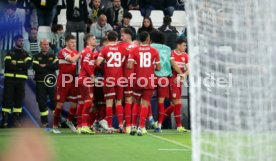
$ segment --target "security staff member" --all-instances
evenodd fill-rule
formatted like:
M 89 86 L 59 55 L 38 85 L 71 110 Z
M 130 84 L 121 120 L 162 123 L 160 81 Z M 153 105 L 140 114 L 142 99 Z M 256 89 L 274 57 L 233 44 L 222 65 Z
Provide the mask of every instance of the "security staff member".
M 36 90 L 36 99 L 38 103 L 40 112 L 42 127 L 46 128 L 48 124 L 48 105 L 47 107 L 48 95 L 51 102 L 53 108 L 54 107 L 56 106 L 54 98 L 55 98 L 55 73 L 58 68 L 58 59 L 52 54 L 50 54 L 49 49 L 49 43 L 47 39 L 42 39 L 40 43 L 41 52 L 33 56 L 33 68 L 35 72 Z
M 22 112 L 22 107 L 23 101 L 25 94 L 25 83 L 28 78 L 28 68 L 31 66 L 32 60 L 31 56 L 30 58 L 28 52 L 23 49 L 23 45 L 24 40 L 22 35 L 18 35 L 14 37 L 15 46 L 8 52 L 4 58 L 5 68 L 4 77 L 5 75 L 4 83 L 3 104 L 2 108 L 3 122 L 4 127 L 7 127 L 9 114 L 13 113 L 14 123 L 15 126 L 20 126 L 20 123 L 18 121 L 19 116 Z

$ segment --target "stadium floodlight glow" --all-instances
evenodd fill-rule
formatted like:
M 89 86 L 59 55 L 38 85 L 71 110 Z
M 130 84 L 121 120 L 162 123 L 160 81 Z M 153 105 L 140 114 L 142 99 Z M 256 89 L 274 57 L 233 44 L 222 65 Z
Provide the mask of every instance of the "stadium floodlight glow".
M 192 133 L 193 161 L 276 161 L 276 88 L 275 84 L 276 80 L 276 3 L 269 0 L 189 0 L 185 3 L 187 16 L 188 34 L 190 78 L 198 79 L 202 77 L 207 73 L 213 73 L 217 76 L 224 77 L 231 73 L 232 77 L 232 87 L 222 88 L 214 86 L 207 88 L 203 86 L 195 86 L 191 80 L 190 90 L 192 125 Z

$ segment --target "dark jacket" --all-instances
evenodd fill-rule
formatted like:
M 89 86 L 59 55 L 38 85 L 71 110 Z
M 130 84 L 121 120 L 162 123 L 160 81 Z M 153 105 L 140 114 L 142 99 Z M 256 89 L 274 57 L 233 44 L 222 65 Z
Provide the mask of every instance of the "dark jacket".
M 163 34 L 164 32 L 165 38 L 165 44 L 171 48 L 173 50 L 176 46 L 176 42 L 175 40 L 177 39 L 178 35 L 177 36 L 178 32 L 174 26 L 168 25 L 163 25 L 157 29 L 162 32 Z
M 121 7 L 120 9 L 116 11 L 114 8 L 115 7 L 110 7 L 112 8 L 108 8 L 106 12 L 107 20 L 108 24 L 109 23 L 113 28 L 115 24 L 116 25 L 120 24 L 123 18 L 123 14 L 127 11 L 125 10 Z
M 23 49 L 21 49 L 13 47 L 6 55 L 4 58 L 5 65 L 5 69 L 4 76 L 7 78 L 14 78 L 27 79 L 28 77 L 28 68 L 31 66 L 32 60 L 31 56 L 30 58 L 28 52 Z
M 83 21 L 86 23 L 88 23 L 88 13 L 86 0 L 79 0 L 79 8 L 74 8 L 74 0 L 66 0 L 67 8 L 66 13 L 66 17 L 68 21 L 78 22 Z
M 42 6 L 41 4 L 41 0 L 31 0 L 31 1 L 35 6 L 37 8 L 40 10 L 51 10 L 57 5 L 58 1 L 59 0 L 46 0 L 46 2 L 45 6 Z
M 33 56 L 33 68 L 35 72 L 35 76 L 34 80 L 37 81 L 44 81 L 46 75 L 51 74 L 55 75 L 55 71 L 58 69 L 59 65 L 58 60 L 55 56 L 55 55 L 49 53 L 45 55 L 41 52 Z M 46 67 L 41 67 L 40 64 L 46 64 Z
M 139 28 L 137 33 L 139 34 L 140 32 L 145 31 L 149 33 L 156 30 L 155 28 L 150 28 L 143 27 Z

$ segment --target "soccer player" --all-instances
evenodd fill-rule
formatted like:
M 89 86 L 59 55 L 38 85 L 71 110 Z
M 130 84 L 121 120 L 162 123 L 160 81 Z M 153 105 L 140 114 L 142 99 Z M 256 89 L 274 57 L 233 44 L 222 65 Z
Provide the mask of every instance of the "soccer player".
M 108 38 L 109 44 L 101 50 L 97 59 L 96 64 L 98 67 L 105 59 L 104 68 L 104 78 L 105 82 L 104 89 L 104 94 L 106 101 L 106 118 L 108 123 L 108 127 L 110 128 L 109 132 L 113 131 L 112 125 L 112 121 L 113 111 L 112 109 L 114 100 L 115 100 L 116 110 L 116 114 L 118 119 L 120 132 L 122 133 L 124 132 L 123 123 L 123 108 L 122 103 L 123 91 L 123 87 L 118 84 L 121 79 L 122 77 L 123 79 L 123 68 L 122 68 L 125 57 L 122 51 L 117 43 L 118 37 L 117 33 L 114 31 L 110 31 L 107 36 Z
M 165 116 L 169 116 L 172 112 L 174 112 L 174 116 L 176 123 L 178 133 L 179 132 L 185 132 L 189 131 L 185 129 L 181 124 L 181 100 L 182 86 L 177 77 L 179 73 L 180 75 L 182 80 L 184 80 L 187 76 L 189 72 L 188 65 L 188 56 L 186 52 L 185 53 L 186 47 L 186 40 L 182 39 L 178 39 L 176 43 L 177 44 L 176 49 L 172 51 L 171 56 L 171 61 L 173 65 L 174 62 L 178 65 L 176 66 L 172 65 L 173 70 L 173 74 L 170 78 L 170 96 L 171 94 L 172 105 L 168 107 L 165 111 Z M 183 74 L 180 74 L 181 73 L 177 70 L 179 69 L 181 70 Z
M 87 34 L 84 39 L 84 40 L 86 47 L 81 53 L 80 63 L 81 67 L 79 75 L 78 83 L 79 87 L 78 88 L 80 96 L 80 101 L 79 106 L 77 112 L 78 116 L 78 133 L 89 134 L 94 134 L 95 132 L 90 129 L 89 124 L 89 120 L 91 115 L 89 115 L 91 110 L 93 99 L 93 93 L 94 73 L 94 67 L 95 61 L 94 57 L 95 53 L 94 53 L 96 45 L 96 37 L 90 34 Z M 81 124 L 81 129 L 79 128 L 80 126 L 79 124 Z M 80 115 L 81 113 L 81 117 L 80 119 Z
M 121 31 L 121 38 L 122 42 L 118 44 L 122 49 L 123 52 L 126 57 L 123 66 L 123 71 L 124 77 L 128 79 L 127 87 L 124 88 L 125 104 L 124 110 L 125 118 L 126 129 L 126 133 L 129 134 L 131 130 L 131 111 L 133 100 L 132 93 L 133 95 L 133 93 L 129 78 L 133 72 L 134 69 L 129 69 L 127 68 L 129 53 L 130 49 L 134 48 L 137 45 L 132 44 L 132 31 L 128 28 L 122 28 Z
M 58 130 L 58 126 L 63 105 L 65 101 L 71 102 L 71 107 L 70 107 L 66 123 L 69 128 L 74 132 L 76 132 L 76 129 L 72 122 L 74 116 L 76 112 L 77 102 L 77 87 L 75 87 L 76 67 L 76 63 L 79 58 L 80 58 L 81 54 L 77 52 L 76 47 L 76 40 L 74 36 L 72 35 L 67 35 L 65 39 L 66 43 L 66 47 L 64 49 L 60 50 L 58 54 L 59 64 L 59 74 L 57 80 L 56 96 L 57 104 L 55 109 L 54 114 L 53 133 L 57 134 L 62 133 Z
M 159 54 L 160 58 L 160 64 L 163 68 L 159 71 L 155 71 L 155 75 L 157 76 L 157 86 L 158 106 L 158 126 L 155 130 L 155 132 L 161 132 L 161 128 L 163 120 L 164 114 L 164 104 L 165 98 L 169 98 L 169 81 L 168 77 L 172 75 L 171 65 L 170 60 L 171 50 L 169 46 L 164 45 L 165 39 L 164 34 L 159 31 L 152 31 L 150 34 L 151 39 L 152 43 L 151 46 L 157 50 Z M 151 124 L 154 124 L 153 119 L 150 120 Z
M 134 83 L 134 95 L 138 101 L 139 98 L 140 100 L 140 120 L 137 132 L 137 135 L 140 136 L 147 133 L 145 126 L 146 118 L 148 114 L 148 109 L 154 90 L 154 77 L 155 79 L 154 72 L 155 70 L 159 71 L 161 69 L 160 62 L 160 58 L 157 50 L 151 47 L 150 44 L 150 36 L 148 32 L 141 32 L 139 35 L 139 40 L 141 41 L 141 45 L 132 49 L 129 56 L 128 63 L 128 69 L 132 69 L 135 62 L 136 66 L 134 70 L 136 74 L 136 79 Z M 136 128 L 132 126 L 130 135 L 135 135 Z

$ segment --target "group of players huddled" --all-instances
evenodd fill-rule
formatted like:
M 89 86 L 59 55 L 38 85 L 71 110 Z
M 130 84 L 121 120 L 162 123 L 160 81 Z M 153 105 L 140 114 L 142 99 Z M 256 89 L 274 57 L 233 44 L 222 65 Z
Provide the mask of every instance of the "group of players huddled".
M 97 118 L 101 127 L 108 133 L 119 132 L 134 135 L 136 134 L 140 136 L 147 133 L 145 125 L 147 119 L 149 116 L 150 123 L 156 127 L 155 132 L 161 132 L 161 127 L 163 120 L 173 112 L 177 127 L 177 131 L 182 132 L 188 131 L 181 125 L 181 88 L 182 82 L 188 74 L 188 56 L 185 52 L 186 48 L 186 41 L 182 39 L 177 40 L 177 45 L 175 50 L 171 51 L 167 46 L 162 44 L 163 34 L 157 30 L 152 33 L 144 32 L 139 33 L 139 42 L 132 41 L 130 29 L 121 29 L 121 42 L 118 42 L 118 37 L 117 33 L 112 31 L 107 34 L 108 43 L 98 52 L 96 50 L 96 37 L 90 34 L 85 36 L 84 41 L 86 46 L 80 53 L 76 49 L 76 41 L 74 36 L 68 35 L 66 38 L 66 47 L 58 52 L 59 72 L 57 79 L 56 92 L 56 97 L 57 103 L 54 112 L 54 119 L 52 132 L 56 134 L 61 133 L 58 128 L 61 113 L 64 102 L 71 102 L 68 117 L 66 123 L 72 131 L 82 134 L 92 134 L 96 132 L 92 125 Z M 157 89 L 158 103 L 158 121 L 154 123 L 152 115 L 150 101 L 154 93 L 154 89 Z M 119 129 L 114 129 L 112 119 L 114 113 L 118 117 Z M 171 99 L 171 104 L 168 108 L 164 109 L 164 101 L 166 97 Z M 76 65 L 80 58 L 80 71 L 78 77 L 76 77 Z M 76 114 L 77 116 L 77 127 L 71 122 Z M 69 78 L 70 76 L 74 79 Z

